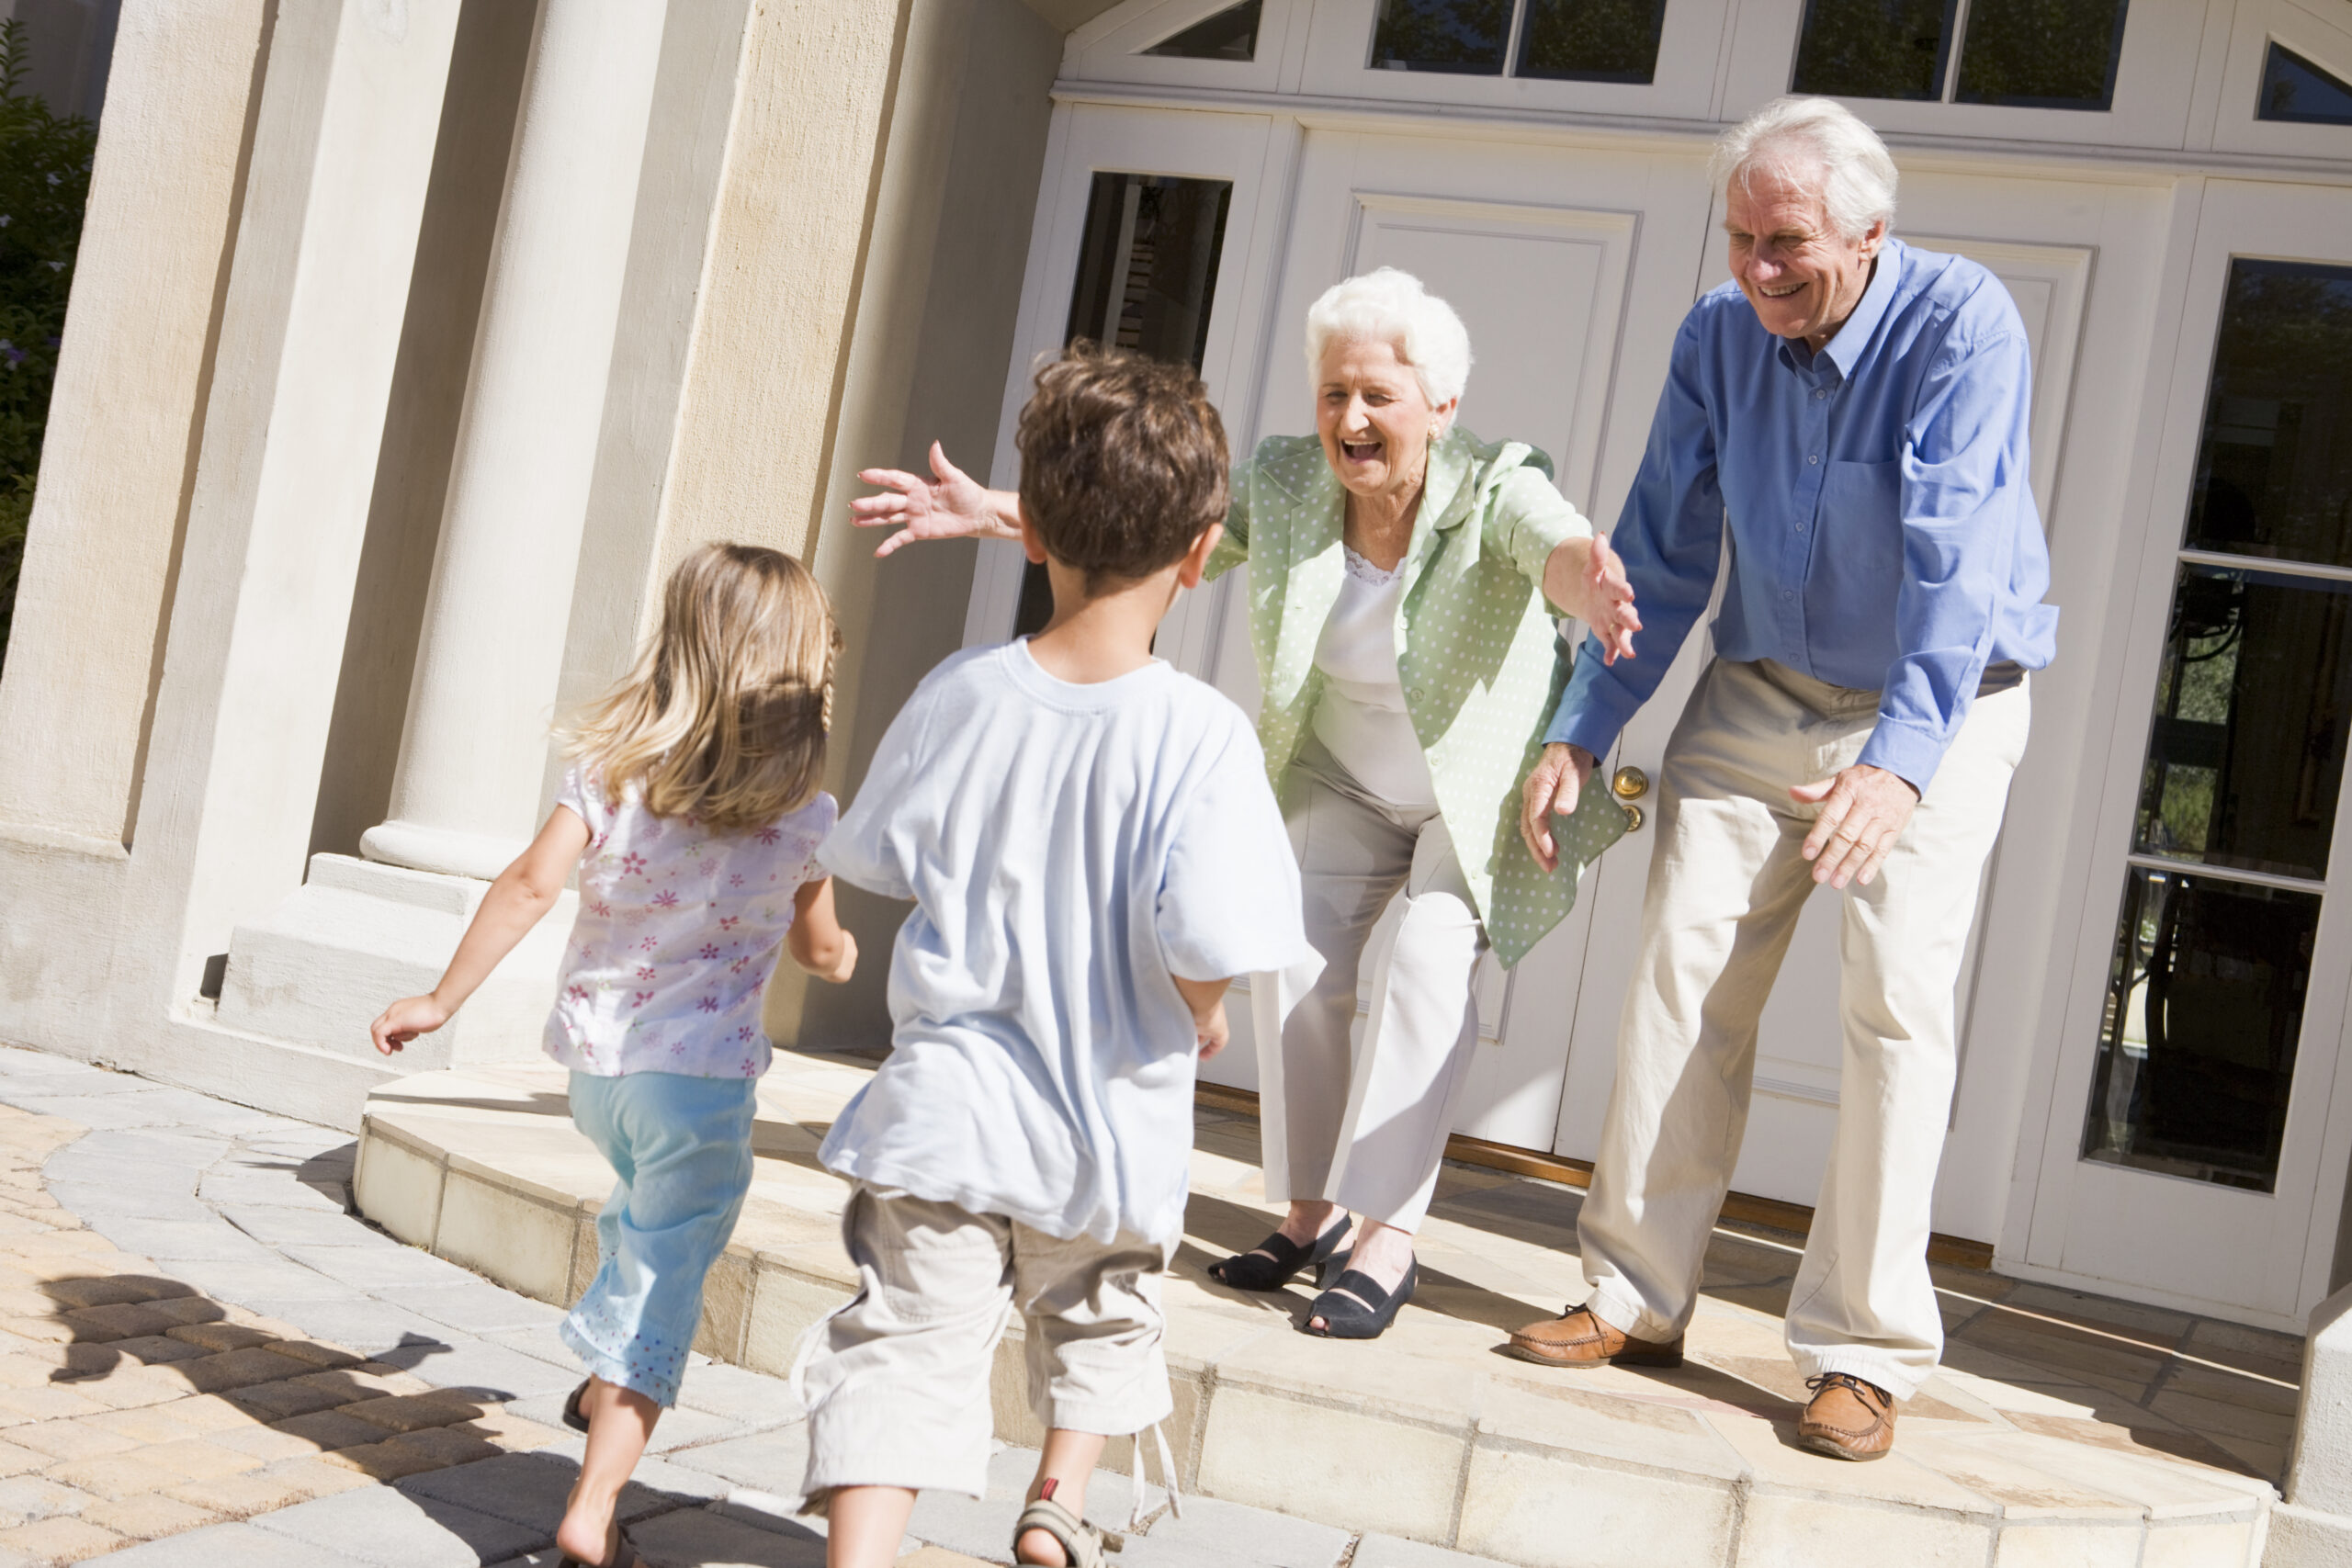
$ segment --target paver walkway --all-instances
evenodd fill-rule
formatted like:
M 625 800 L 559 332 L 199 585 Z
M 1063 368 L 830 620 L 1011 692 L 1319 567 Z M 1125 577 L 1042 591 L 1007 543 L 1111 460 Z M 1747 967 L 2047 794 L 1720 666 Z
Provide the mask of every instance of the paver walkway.
M 559 1313 L 389 1237 L 349 1213 L 350 1136 L 32 1052 L 0 1047 L 0 1568 L 96 1561 L 128 1568 L 371 1568 L 552 1567 L 551 1531 L 575 1472 L 580 1438 L 555 1425 L 578 1366 L 553 1333 Z M 781 1381 L 697 1359 L 624 1508 L 634 1540 L 652 1568 L 813 1568 L 823 1561 L 822 1526 L 790 1515 L 804 1451 L 797 1409 Z M 1483 1568 L 1479 1560 L 1203 1499 L 1128 1540 L 1125 1567 Z M 1001 1562 L 1034 1454 L 1009 1448 L 997 1456 L 989 1499 L 924 1498 L 903 1568 Z M 1090 1512 L 1123 1519 L 1131 1498 L 1124 1477 L 1102 1477 Z

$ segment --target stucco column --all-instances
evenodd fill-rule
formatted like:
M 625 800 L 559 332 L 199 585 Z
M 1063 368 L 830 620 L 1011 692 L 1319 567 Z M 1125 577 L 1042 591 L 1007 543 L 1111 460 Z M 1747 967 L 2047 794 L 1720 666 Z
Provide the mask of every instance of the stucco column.
M 658 0 L 545 0 L 534 47 L 455 457 L 389 819 L 362 836 L 367 857 L 414 869 L 488 878 L 501 871 L 534 832 L 596 449 L 662 41 L 664 7 Z

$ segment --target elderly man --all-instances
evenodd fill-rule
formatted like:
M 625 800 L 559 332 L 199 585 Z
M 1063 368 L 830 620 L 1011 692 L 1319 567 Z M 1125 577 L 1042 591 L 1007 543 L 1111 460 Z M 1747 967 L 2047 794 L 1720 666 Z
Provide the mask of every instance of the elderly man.
M 1980 881 L 2030 726 L 2026 671 L 2046 666 L 2055 648 L 2046 549 L 2028 481 L 2029 349 L 2013 301 L 1984 267 L 1892 239 L 1896 170 L 1877 135 L 1835 102 L 1783 98 L 1725 135 L 1715 155 L 1735 282 L 1699 299 L 1680 328 L 1645 459 L 1614 536 L 1645 621 L 1632 661 L 1578 660 L 1524 791 L 1523 832 L 1539 863 L 1555 858 L 1547 812 L 1568 810 L 1709 602 L 1729 528 L 1729 583 L 1713 629 L 1714 650 L 1665 751 L 1641 945 L 1621 1021 L 1618 1072 L 1580 1229 L 1587 1304 L 1512 1336 L 1513 1354 L 1556 1367 L 1679 1364 L 1708 1241 L 1741 1144 L 1759 1016 L 1807 895 L 1826 882 L 1842 895 L 1842 1076 L 1838 1127 L 1786 1320 L 1787 1343 L 1813 1393 L 1799 1430 L 1806 1446 L 1844 1460 L 1877 1459 L 1892 1447 L 1895 1409 L 1936 1368 L 1943 1333 L 1926 1259 L 1930 1201 L 1955 1076 L 1954 988 Z

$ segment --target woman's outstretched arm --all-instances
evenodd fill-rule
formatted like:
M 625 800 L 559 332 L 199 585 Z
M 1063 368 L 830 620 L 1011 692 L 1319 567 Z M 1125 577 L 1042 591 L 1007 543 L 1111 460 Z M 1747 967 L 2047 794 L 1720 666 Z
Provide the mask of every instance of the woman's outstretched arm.
M 909 542 L 944 538 L 981 537 L 1020 540 L 1020 513 L 1018 492 L 986 489 L 951 463 L 936 441 L 929 449 L 933 477 L 928 479 L 899 469 L 871 468 L 859 471 L 860 481 L 881 488 L 882 492 L 852 501 L 853 522 L 861 526 L 896 528 L 876 547 L 876 558 L 885 558 Z

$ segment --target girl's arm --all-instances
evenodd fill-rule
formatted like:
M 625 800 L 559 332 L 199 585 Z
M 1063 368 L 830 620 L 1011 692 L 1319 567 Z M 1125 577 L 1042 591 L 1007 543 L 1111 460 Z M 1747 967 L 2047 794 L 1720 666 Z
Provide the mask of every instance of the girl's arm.
M 882 540 L 875 554 L 885 558 L 907 543 L 928 539 L 975 536 L 1019 541 L 1021 537 L 1018 492 L 987 490 L 950 462 L 939 442 L 931 446 L 932 479 L 896 469 L 868 468 L 858 473 L 861 482 L 881 487 L 883 493 L 852 501 L 853 522 L 861 526 L 897 526 L 899 531 Z
M 786 941 L 794 962 L 816 977 L 836 984 L 847 981 L 854 969 L 858 953 L 854 936 L 840 924 L 835 911 L 831 878 L 826 875 L 803 884 L 795 894 L 796 916 Z
M 526 851 L 492 883 L 440 981 L 431 993 L 393 1002 L 370 1027 L 375 1046 L 386 1055 L 399 1052 L 411 1038 L 440 1029 L 557 900 L 588 845 L 589 832 L 584 821 L 569 807 L 559 806 Z

